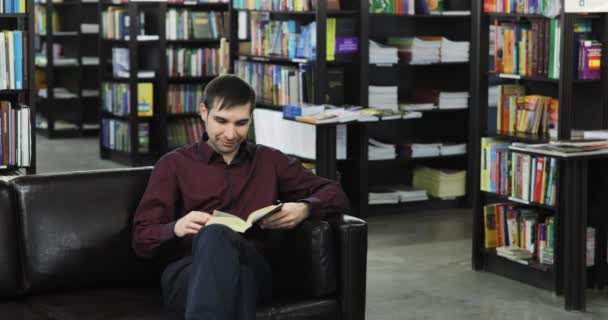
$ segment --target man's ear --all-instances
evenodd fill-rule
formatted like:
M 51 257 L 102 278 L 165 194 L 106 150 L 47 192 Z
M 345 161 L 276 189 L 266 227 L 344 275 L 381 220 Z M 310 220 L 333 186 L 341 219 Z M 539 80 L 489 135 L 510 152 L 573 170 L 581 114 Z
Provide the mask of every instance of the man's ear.
M 201 102 L 199 106 L 200 110 L 200 114 L 203 121 L 205 121 L 205 119 L 207 119 L 208 114 L 208 110 L 205 105 L 204 102 Z

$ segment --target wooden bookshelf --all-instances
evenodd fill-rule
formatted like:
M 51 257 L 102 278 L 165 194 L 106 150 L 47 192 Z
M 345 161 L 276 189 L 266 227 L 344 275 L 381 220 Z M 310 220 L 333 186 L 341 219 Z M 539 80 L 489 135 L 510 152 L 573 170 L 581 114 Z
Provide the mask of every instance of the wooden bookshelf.
M 561 25 L 559 73 L 556 80 L 547 77 L 511 75 L 496 73 L 490 69 L 489 42 L 489 30 L 494 20 L 524 23 L 529 20 L 549 19 L 541 15 L 494 13 L 483 13 L 483 2 L 474 2 L 472 21 L 472 65 L 471 88 L 473 106 L 471 113 L 477 126 L 472 126 L 471 135 L 476 143 L 471 145 L 472 171 L 476 173 L 471 181 L 474 192 L 472 266 L 474 270 L 490 272 L 554 292 L 564 296 L 564 307 L 568 310 L 585 310 L 585 289 L 592 287 L 603 287 L 606 283 L 606 277 L 601 274 L 606 272 L 606 221 L 600 208 L 607 206 L 603 194 L 607 185 L 604 170 L 606 156 L 556 158 L 556 205 L 550 205 L 524 201 L 489 192 L 480 191 L 481 154 L 482 150 L 480 141 L 482 137 L 491 137 L 504 142 L 545 143 L 549 141 L 549 135 L 538 135 L 502 132 L 490 126 L 492 115 L 488 107 L 488 87 L 492 84 L 507 84 L 515 82 L 524 86 L 526 95 L 539 94 L 559 99 L 557 139 L 569 139 L 572 129 L 589 129 L 608 128 L 608 100 L 599 88 L 608 85 L 607 51 L 608 39 L 608 14 L 597 14 L 586 16 L 562 12 L 556 17 Z M 511 202 L 520 206 L 537 209 L 554 217 L 555 221 L 553 256 L 554 264 L 550 266 L 536 263 L 525 265 L 497 256 L 495 251 L 484 248 L 484 205 L 498 202 Z M 573 62 L 576 49 L 574 26 L 578 18 L 591 19 L 592 30 L 603 45 L 601 79 L 581 80 L 577 78 L 577 67 Z M 595 228 L 595 263 L 593 267 L 585 267 L 587 227 Z M 520 153 L 541 157 L 542 153 L 532 151 Z
M 46 57 L 46 64 L 36 64 L 36 72 L 44 73 L 46 80 L 47 97 L 37 96 L 38 116 L 46 122 L 46 126 L 38 126 L 36 131 L 50 138 L 63 138 L 97 134 L 99 117 L 97 100 L 83 95 L 83 90 L 96 90 L 98 86 L 97 79 L 97 65 L 84 62 L 83 57 L 97 57 L 97 34 L 93 32 L 83 32 L 81 24 L 98 24 L 97 15 L 97 3 L 74 1 L 55 3 L 51 1 L 45 1 L 34 5 L 45 8 L 47 29 L 45 33 L 36 35 L 46 47 L 46 51 L 37 53 Z M 75 64 L 64 65 L 57 63 L 53 53 L 53 44 L 61 45 L 66 58 L 77 59 Z M 76 97 L 66 99 L 55 94 L 55 88 L 65 88 Z M 52 12 L 56 12 L 60 21 L 59 30 L 52 30 Z M 57 121 L 71 123 L 70 128 L 61 129 L 55 125 Z
M 0 13 L 0 20 L 5 30 L 16 31 L 20 31 L 24 33 L 22 52 L 23 56 L 21 63 L 22 67 L 21 71 L 22 75 L 22 89 L 15 89 L 16 87 L 0 90 L 0 100 L 10 102 L 11 106 L 16 112 L 20 112 L 21 105 L 29 106 L 30 116 L 28 122 L 30 127 L 28 136 L 30 150 L 24 154 L 29 157 L 30 165 L 25 165 L 16 161 L 3 162 L 1 157 L 0 162 L 5 164 L 0 166 L 0 176 L 16 176 L 26 174 L 36 174 L 36 137 L 35 133 L 36 113 L 37 106 L 35 97 L 34 64 L 34 40 L 35 26 L 34 1 L 25 1 L 24 13 Z M 21 151 L 19 137 L 16 138 L 17 145 L 14 149 L 17 153 Z M 8 130 L 18 132 L 19 127 L 16 129 L 9 126 Z M 8 62 L 2 61 L 7 67 L 9 66 Z M 27 53 L 23 48 L 27 48 Z M 17 77 L 15 73 L 15 81 Z M 24 133 L 28 133 L 26 129 Z

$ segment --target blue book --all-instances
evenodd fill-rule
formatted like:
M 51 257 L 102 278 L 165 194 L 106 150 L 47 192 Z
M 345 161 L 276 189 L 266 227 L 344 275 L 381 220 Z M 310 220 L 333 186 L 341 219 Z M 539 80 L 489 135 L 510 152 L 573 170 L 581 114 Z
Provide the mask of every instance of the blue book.
M 23 45 L 22 38 L 23 40 L 22 31 L 13 31 L 14 43 L 14 57 L 15 67 L 14 65 L 15 73 L 15 89 L 19 90 L 23 88 Z

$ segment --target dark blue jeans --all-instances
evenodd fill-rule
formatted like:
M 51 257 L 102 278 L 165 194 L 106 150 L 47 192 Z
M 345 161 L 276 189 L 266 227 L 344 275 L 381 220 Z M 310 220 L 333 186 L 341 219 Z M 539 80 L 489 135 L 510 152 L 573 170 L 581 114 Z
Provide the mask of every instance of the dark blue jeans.
M 255 319 L 256 305 L 269 299 L 271 295 L 271 268 L 265 258 L 256 250 L 255 246 L 241 235 L 222 225 L 211 225 L 201 229 L 193 238 L 192 249 L 192 256 L 188 256 L 169 264 L 163 272 L 161 282 L 164 300 L 165 304 L 175 311 L 185 314 L 185 320 L 199 319 L 212 320 Z

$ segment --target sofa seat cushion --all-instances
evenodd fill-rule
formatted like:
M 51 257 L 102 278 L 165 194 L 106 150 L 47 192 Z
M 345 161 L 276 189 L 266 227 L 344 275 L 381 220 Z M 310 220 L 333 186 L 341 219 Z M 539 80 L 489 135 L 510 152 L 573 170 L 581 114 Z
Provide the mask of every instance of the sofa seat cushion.
M 108 289 L 104 290 L 72 291 L 64 293 L 58 293 L 27 297 L 26 301 L 28 305 L 52 319 L 61 320 L 73 320 L 138 319 L 160 320 L 175 318 L 163 308 L 161 296 L 159 290 L 145 289 Z
M 0 319 L 5 319 L 28 320 L 44 320 L 48 319 L 48 318 L 37 312 L 22 302 L 14 301 L 0 301 Z

